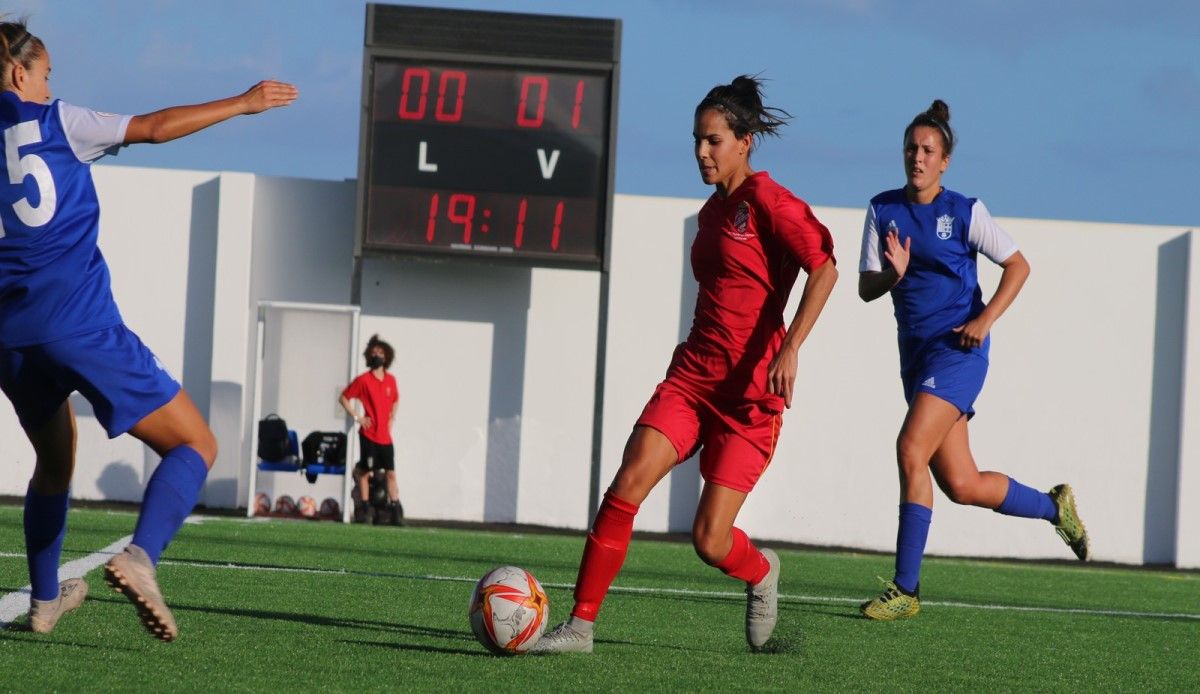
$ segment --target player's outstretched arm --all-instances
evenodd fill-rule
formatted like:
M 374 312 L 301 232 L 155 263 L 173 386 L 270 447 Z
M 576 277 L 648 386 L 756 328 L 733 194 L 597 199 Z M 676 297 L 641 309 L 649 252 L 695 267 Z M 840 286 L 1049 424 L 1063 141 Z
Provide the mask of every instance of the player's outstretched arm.
M 273 108 L 290 105 L 298 97 L 298 90 L 293 85 L 273 80 L 264 80 L 240 95 L 205 103 L 172 107 L 131 118 L 126 132 L 125 144 L 144 143 L 162 143 L 192 134 L 210 126 L 239 115 L 255 114 Z

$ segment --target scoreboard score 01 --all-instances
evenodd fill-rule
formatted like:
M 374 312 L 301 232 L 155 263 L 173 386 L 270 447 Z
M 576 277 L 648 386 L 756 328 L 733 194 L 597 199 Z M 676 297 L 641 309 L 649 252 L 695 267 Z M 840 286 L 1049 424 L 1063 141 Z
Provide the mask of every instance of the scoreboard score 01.
M 358 254 L 405 254 L 509 260 L 531 264 L 602 269 L 605 265 L 612 190 L 619 25 L 618 21 L 376 5 L 368 5 L 364 74 L 364 113 L 361 131 Z

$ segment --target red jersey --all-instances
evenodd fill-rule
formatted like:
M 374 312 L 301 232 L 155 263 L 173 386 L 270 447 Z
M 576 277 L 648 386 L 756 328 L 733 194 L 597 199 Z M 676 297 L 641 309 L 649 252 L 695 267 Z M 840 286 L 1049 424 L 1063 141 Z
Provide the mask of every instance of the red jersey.
M 784 310 L 800 269 L 809 272 L 833 258 L 833 243 L 828 229 L 816 219 L 808 205 L 769 177 L 766 172 L 757 172 L 749 177 L 725 199 L 715 192 L 698 213 L 698 232 L 691 250 L 691 263 L 699 288 L 693 324 L 687 340 L 676 349 L 667 377 L 707 400 L 736 406 L 753 403 L 773 412 L 783 412 L 784 398 L 767 392 L 767 367 L 778 352 L 786 333 Z
M 366 438 L 377 444 L 388 445 L 392 443 L 390 431 L 390 417 L 393 407 L 398 401 L 398 391 L 396 382 L 393 376 L 385 371 L 382 379 L 376 378 L 370 370 L 356 377 L 344 390 L 342 394 L 346 399 L 358 399 L 363 405 L 365 415 L 372 420 L 371 428 L 363 427 L 362 431 Z

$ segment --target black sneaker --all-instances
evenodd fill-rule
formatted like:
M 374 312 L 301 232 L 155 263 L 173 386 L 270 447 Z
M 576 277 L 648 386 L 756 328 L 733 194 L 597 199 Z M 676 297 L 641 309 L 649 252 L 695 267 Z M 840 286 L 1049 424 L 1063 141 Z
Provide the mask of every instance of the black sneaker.
M 405 524 L 404 519 L 404 513 L 402 504 L 397 500 L 389 504 L 390 520 L 391 524 L 397 526 L 402 526 Z

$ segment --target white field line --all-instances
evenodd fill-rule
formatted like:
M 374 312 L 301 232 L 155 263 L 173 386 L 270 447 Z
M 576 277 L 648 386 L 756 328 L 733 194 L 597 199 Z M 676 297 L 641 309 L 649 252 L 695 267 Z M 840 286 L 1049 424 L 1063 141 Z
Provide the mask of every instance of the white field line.
M 115 554 L 123 549 L 132 539 L 132 535 L 128 535 L 93 553 L 67 562 L 59 567 L 59 580 L 82 577 L 105 562 Z M 0 629 L 6 628 L 10 622 L 28 612 L 30 605 L 31 585 L 26 585 L 21 589 L 0 598 Z M 24 553 L 4 553 L 0 556 L 25 558 Z
M 272 566 L 230 563 L 203 563 L 163 559 L 161 565 L 206 569 L 388 578 L 446 582 L 475 583 L 477 579 L 468 577 L 425 574 L 403 574 L 354 570 Z M 923 600 L 922 606 L 1021 612 L 1069 614 L 1114 617 L 1187 619 L 1200 621 L 1200 614 L 1133 611 L 989 604 Z M 684 589 L 613 586 L 609 591 L 613 593 L 658 595 L 672 595 L 729 599 L 744 599 L 745 593 L 741 591 L 711 591 Z M 63 565 L 60 569 L 60 578 L 82 576 L 124 546 L 130 540 L 128 536 L 97 552 Z M 28 610 L 29 585 L 21 590 L 0 600 L 0 627 Z M 780 600 L 788 602 L 812 602 L 836 604 L 859 604 L 863 598 L 780 594 Z M 572 590 L 575 584 L 557 583 L 542 583 L 544 587 Z M 9 604 L 15 598 L 20 600 L 21 610 L 9 616 Z M 0 558 L 25 558 L 23 553 L 0 553 Z M 80 573 L 78 568 L 67 568 L 88 566 Z

